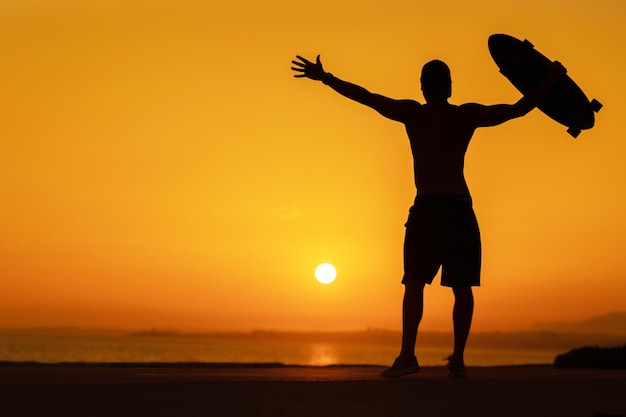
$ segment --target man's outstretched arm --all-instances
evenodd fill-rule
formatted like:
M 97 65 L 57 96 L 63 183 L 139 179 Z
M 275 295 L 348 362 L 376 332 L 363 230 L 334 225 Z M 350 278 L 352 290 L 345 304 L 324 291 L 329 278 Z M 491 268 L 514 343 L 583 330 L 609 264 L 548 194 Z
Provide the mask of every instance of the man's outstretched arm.
M 293 77 L 300 78 L 306 77 L 315 80 L 321 81 L 343 96 L 372 108 L 377 111 L 382 115 L 393 120 L 400 121 L 404 121 L 410 109 L 420 104 L 411 100 L 395 100 L 378 94 L 372 93 L 360 86 L 340 79 L 325 71 L 318 55 L 314 63 L 300 56 L 297 56 L 298 61 L 293 60 L 291 69 L 297 73 Z
M 506 104 L 488 106 L 476 105 L 469 105 L 472 109 L 472 117 L 479 127 L 494 126 L 525 115 L 540 104 L 542 99 L 546 96 L 560 79 L 565 76 L 567 71 L 559 62 L 555 61 L 550 66 L 547 74 L 543 81 L 514 104 L 510 105 Z

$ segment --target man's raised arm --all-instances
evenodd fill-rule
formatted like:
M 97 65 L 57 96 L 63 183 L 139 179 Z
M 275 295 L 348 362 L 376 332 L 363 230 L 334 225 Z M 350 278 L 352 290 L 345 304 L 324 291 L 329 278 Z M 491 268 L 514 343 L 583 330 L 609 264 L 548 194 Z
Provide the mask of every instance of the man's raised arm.
M 411 100 L 396 100 L 377 94 L 372 93 L 360 86 L 340 79 L 328 72 L 324 71 L 319 55 L 314 63 L 300 56 L 297 56 L 298 61 L 293 60 L 291 69 L 297 73 L 293 77 L 300 78 L 306 77 L 314 80 L 321 81 L 343 96 L 372 108 L 384 116 L 393 120 L 404 122 L 410 110 L 420 104 Z
M 479 127 L 494 126 L 525 115 L 540 104 L 542 99 L 548 94 L 557 82 L 566 75 L 567 71 L 557 60 L 549 65 L 546 78 L 514 104 L 504 104 L 488 106 L 473 104 L 465 105 L 467 109 L 471 111 L 471 117 Z

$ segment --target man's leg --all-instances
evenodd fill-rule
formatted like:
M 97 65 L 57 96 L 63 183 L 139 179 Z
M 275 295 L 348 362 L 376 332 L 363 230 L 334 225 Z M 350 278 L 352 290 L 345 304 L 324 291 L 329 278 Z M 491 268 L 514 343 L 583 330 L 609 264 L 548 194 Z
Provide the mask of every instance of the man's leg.
M 450 360 L 450 376 L 461 377 L 465 376 L 464 359 L 464 352 L 470 329 L 473 315 L 474 303 L 473 293 L 471 287 L 454 287 L 453 289 L 455 300 L 453 311 L 454 350 Z M 455 370 L 457 374 L 454 376 Z
M 402 318 L 402 345 L 400 355 L 401 358 L 408 358 L 414 356 L 416 340 L 419 324 L 421 320 L 423 312 L 423 296 L 425 284 L 422 282 L 414 280 L 407 280 L 405 283 L 405 289 L 403 301 Z
M 414 353 L 418 327 L 421 320 L 423 309 L 423 299 L 424 283 L 408 279 L 405 283 L 405 289 L 402 312 L 402 343 L 400 355 L 396 359 L 391 367 L 382 372 L 381 376 L 387 378 L 393 378 L 417 372 L 419 371 L 419 365 Z

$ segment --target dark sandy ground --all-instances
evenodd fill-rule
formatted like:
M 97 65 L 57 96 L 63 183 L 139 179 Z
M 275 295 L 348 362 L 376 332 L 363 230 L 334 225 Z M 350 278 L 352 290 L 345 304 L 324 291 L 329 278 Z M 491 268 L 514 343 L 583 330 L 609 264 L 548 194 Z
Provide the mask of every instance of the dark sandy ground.
M 232 416 L 343 416 L 449 416 L 590 417 L 598 414 L 626 416 L 626 370 L 560 369 L 550 366 L 468 367 L 469 377 L 466 381 L 447 379 L 445 367 L 424 368 L 419 374 L 393 380 L 381 379 L 378 375 L 382 368 L 373 366 L 306 367 L 273 365 L 149 364 L 88 365 L 84 364 L 48 365 L 0 363 L 0 416 L 12 417 L 27 416 L 203 416 L 227 417 Z

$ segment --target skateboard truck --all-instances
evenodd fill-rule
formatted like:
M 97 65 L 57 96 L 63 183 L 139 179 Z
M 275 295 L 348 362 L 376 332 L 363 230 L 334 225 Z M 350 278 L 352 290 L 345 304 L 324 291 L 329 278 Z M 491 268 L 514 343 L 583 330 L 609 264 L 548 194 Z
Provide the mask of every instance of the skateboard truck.
M 580 133 L 581 133 L 581 128 L 571 127 L 567 129 L 567 133 L 569 133 L 573 138 L 577 138 Z
M 592 110 L 596 113 L 600 112 L 599 111 L 603 106 L 599 101 L 594 98 L 590 103 Z
M 590 105 L 591 108 L 594 113 L 598 113 L 599 111 L 603 106 L 599 101 L 594 98 L 594 99 L 591 100 Z M 578 127 L 572 126 L 567 129 L 567 131 L 572 137 L 577 138 L 580 133 L 581 133 L 581 129 Z

